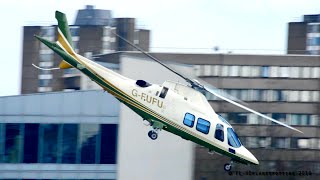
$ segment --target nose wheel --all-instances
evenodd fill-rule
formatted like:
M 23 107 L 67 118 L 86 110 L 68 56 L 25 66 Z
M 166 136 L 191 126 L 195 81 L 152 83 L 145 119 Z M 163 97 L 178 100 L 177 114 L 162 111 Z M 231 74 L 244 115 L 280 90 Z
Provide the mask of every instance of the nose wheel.
M 232 169 L 232 165 L 228 163 L 227 162 L 224 166 L 224 170 L 226 171 L 230 171 Z
M 153 140 L 156 140 L 158 136 L 158 134 L 155 130 L 151 130 L 148 132 L 148 136 Z

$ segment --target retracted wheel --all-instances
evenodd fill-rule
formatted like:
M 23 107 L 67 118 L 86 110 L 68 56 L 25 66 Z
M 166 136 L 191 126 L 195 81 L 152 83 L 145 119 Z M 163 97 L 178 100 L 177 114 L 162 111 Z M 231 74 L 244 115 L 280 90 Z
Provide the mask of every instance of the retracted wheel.
M 148 132 L 148 135 L 152 140 L 156 140 L 158 136 L 158 133 L 156 131 L 152 130 Z
M 224 165 L 224 170 L 226 171 L 230 171 L 232 167 L 231 164 L 227 163 Z

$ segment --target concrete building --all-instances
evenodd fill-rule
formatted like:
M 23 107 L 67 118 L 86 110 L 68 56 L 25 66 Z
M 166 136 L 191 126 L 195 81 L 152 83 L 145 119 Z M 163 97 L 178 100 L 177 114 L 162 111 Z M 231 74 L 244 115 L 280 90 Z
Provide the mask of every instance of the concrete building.
M 287 53 L 290 54 L 306 54 L 319 55 L 320 53 L 320 14 L 314 14 L 312 15 L 304 15 L 303 20 L 302 22 L 289 22 L 288 27 L 288 36 Z
M 138 45 L 146 51 L 149 51 L 149 41 L 150 31 L 145 29 L 138 29 L 134 18 L 113 18 L 110 10 L 106 10 L 96 9 L 92 6 L 87 6 L 86 9 L 79 10 L 74 25 L 70 26 L 75 51 L 84 56 L 89 57 L 93 54 L 97 54 L 114 52 L 119 50 L 124 51 L 130 51 L 133 49 L 130 47 L 112 33 L 116 32 L 130 41 Z M 51 26 L 24 26 L 23 35 L 23 47 L 21 89 L 21 94 L 68 90 L 77 90 L 82 89 L 80 85 L 81 77 L 69 74 L 73 73 L 68 70 L 64 71 L 40 71 L 35 69 L 32 65 L 32 63 L 41 67 L 46 68 L 57 67 L 62 59 L 56 55 L 48 48 L 33 37 L 34 33 L 52 41 L 56 40 L 57 34 L 56 25 Z
M 117 171 L 117 164 L 116 160 L 119 116 L 119 104 L 117 100 L 110 95 L 101 91 L 78 91 L 74 92 L 53 93 L 3 97 L 0 97 L 0 179 L 116 179 Z

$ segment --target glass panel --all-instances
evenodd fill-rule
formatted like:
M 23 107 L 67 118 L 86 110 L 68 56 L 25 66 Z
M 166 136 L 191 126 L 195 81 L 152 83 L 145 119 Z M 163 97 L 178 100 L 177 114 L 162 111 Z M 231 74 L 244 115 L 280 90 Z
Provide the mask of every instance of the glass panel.
M 247 123 L 247 115 L 249 114 L 245 113 L 228 113 L 228 120 L 229 118 L 230 122 L 235 123 Z
M 250 66 L 242 66 L 241 71 L 240 73 L 242 77 L 249 77 L 251 73 L 251 71 Z
M 289 68 L 287 67 L 280 67 L 280 77 L 287 77 L 285 78 L 289 77 Z
M 5 147 L 4 162 L 9 163 L 18 163 L 21 161 L 20 152 L 22 142 L 22 137 L 20 128 L 20 124 L 5 124 Z
M 79 26 L 70 26 L 70 30 L 71 36 L 79 36 Z
M 272 138 L 272 142 L 271 146 L 275 148 L 290 148 L 290 138 Z
M 275 66 L 271 66 L 270 71 L 270 77 L 278 77 L 278 73 L 279 67 Z
M 194 66 L 194 71 L 196 76 L 200 76 L 201 71 L 200 73 L 201 69 L 201 65 L 194 65 L 193 68 Z
M 53 57 L 53 54 L 39 54 L 40 61 L 52 61 Z
M 193 127 L 194 126 L 195 116 L 189 113 L 186 113 L 184 119 L 183 123 L 188 126 L 191 127 Z
M 251 77 L 259 77 L 261 73 L 260 71 L 260 67 L 258 66 L 251 66 Z
M 204 70 L 203 75 L 206 76 L 211 76 L 211 65 L 204 65 Z
M 197 130 L 205 134 L 208 134 L 209 132 L 210 126 L 210 122 L 201 118 L 198 118 L 198 121 L 196 127 Z
M 219 124 L 216 125 L 215 138 L 222 142 L 224 141 L 224 129 L 223 125 Z
M 40 125 L 43 131 L 43 134 L 41 138 L 40 136 L 40 142 L 41 140 L 43 144 L 42 153 L 42 161 L 40 162 L 47 163 L 56 163 L 57 161 L 57 155 L 58 137 L 58 124 L 42 124 Z
M 290 73 L 289 71 L 290 75 L 289 77 L 294 78 L 299 78 L 300 77 L 299 68 L 300 67 L 290 67 Z
M 40 79 L 38 80 L 39 86 L 40 87 L 48 87 L 50 82 L 50 79 Z
M 282 113 L 273 113 L 272 116 L 272 118 L 276 120 L 281 122 L 286 123 L 286 114 Z M 272 124 L 279 125 L 276 123 L 272 122 Z
M 303 67 L 302 70 L 302 78 L 310 78 L 311 76 L 311 68 L 309 67 Z
M 40 36 L 45 37 L 50 37 L 54 36 L 55 32 L 55 28 L 52 26 L 42 26 L 41 29 Z
M 300 94 L 300 101 L 303 102 L 310 102 L 308 101 L 312 98 L 311 97 L 310 91 L 301 91 Z
M 231 146 L 236 148 L 241 146 L 240 140 L 239 139 L 237 135 L 233 130 L 232 128 L 227 128 L 228 144 Z
M 221 76 L 225 76 L 223 77 L 229 76 L 229 66 L 225 66 L 227 65 L 223 66 L 222 67 L 222 72 Z
M 102 124 L 101 127 L 101 147 L 100 164 L 116 164 L 117 142 L 117 124 Z
M 63 129 L 62 148 L 62 163 L 76 163 L 76 154 L 77 148 L 78 130 L 78 125 L 76 124 L 63 124 Z
M 261 69 L 262 67 L 261 76 L 262 77 L 269 77 L 269 66 L 262 66 Z
M 214 65 L 212 71 L 213 76 L 219 76 L 220 74 L 221 66 L 219 65 Z
M 236 76 L 234 77 L 239 76 L 239 66 L 230 66 L 230 76 Z
M 37 163 L 38 161 L 38 148 L 39 130 L 39 124 L 25 124 L 24 135 L 24 158 L 23 162 L 26 163 Z
M 99 131 L 99 125 L 97 124 L 81 124 L 80 127 L 79 137 L 81 152 L 81 163 L 84 164 L 92 164 L 96 163 L 95 158 L 96 160 L 96 152 L 97 138 Z

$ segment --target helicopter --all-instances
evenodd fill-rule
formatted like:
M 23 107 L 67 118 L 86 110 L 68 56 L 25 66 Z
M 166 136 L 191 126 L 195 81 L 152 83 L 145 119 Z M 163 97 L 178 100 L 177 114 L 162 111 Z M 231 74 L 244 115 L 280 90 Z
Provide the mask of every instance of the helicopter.
M 238 136 L 228 121 L 215 112 L 204 95 L 206 93 L 211 93 L 219 98 L 273 122 L 301 133 L 303 133 L 297 129 L 258 112 L 248 107 L 243 105 L 236 99 L 218 91 L 207 84 L 198 80 L 190 78 L 174 70 L 159 60 L 119 35 L 114 33 L 119 38 L 132 46 L 151 59 L 158 63 L 186 81 L 187 85 L 168 80 L 161 84 L 152 84 L 143 80 L 136 80 L 126 77 L 82 56 L 74 51 L 72 39 L 66 15 L 62 12 L 56 11 L 55 16 L 58 22 L 58 41 L 52 42 L 34 34 L 37 39 L 63 58 L 58 68 L 45 69 L 32 64 L 36 68 L 44 70 L 49 70 L 75 68 L 79 70 L 129 108 L 140 116 L 145 124 L 149 125 L 152 129 L 147 133 L 151 140 L 157 140 L 160 131 L 164 130 L 200 145 L 208 148 L 209 152 L 214 152 L 231 158 L 231 162 L 224 165 L 224 171 L 230 171 L 232 167 L 233 162 L 249 165 L 250 164 L 257 165 L 260 163 L 253 154 L 241 144 Z

